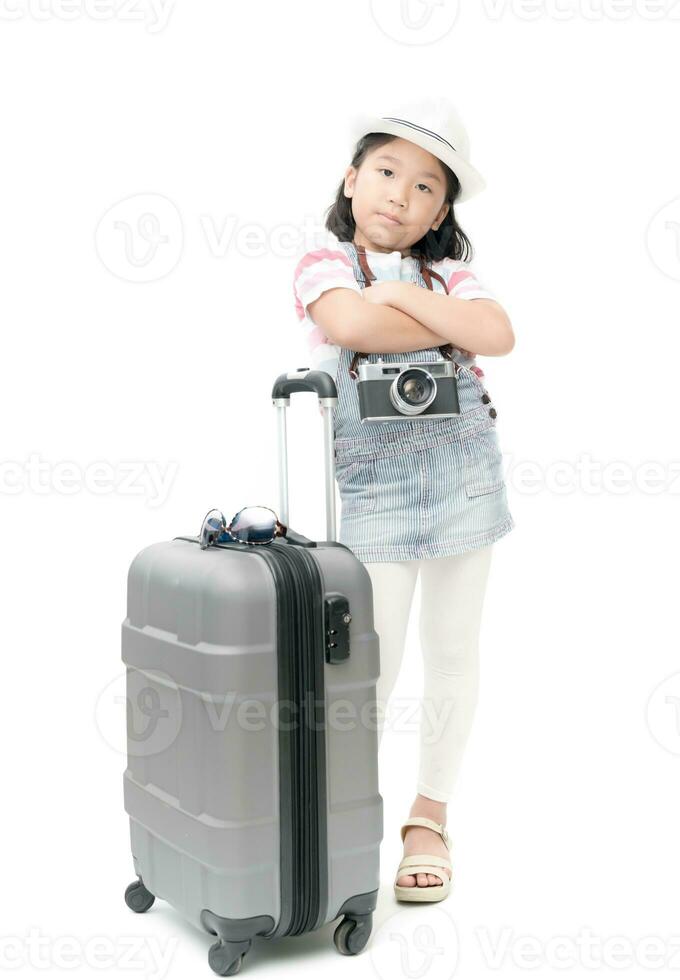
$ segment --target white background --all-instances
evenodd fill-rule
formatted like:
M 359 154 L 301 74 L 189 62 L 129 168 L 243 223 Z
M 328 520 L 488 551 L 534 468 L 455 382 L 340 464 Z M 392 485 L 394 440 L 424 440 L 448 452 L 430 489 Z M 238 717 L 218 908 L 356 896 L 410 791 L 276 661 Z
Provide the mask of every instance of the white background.
M 370 947 L 353 961 L 336 953 L 331 927 L 274 945 L 257 940 L 242 967 L 247 974 L 297 976 L 314 970 L 373 977 L 524 976 L 675 976 L 680 966 L 677 893 L 680 751 L 677 617 L 678 449 L 677 375 L 680 280 L 680 140 L 677 123 L 680 3 L 562 0 L 557 4 L 433 0 L 240 4 L 193 2 L 0 0 L 2 436 L 3 800 L 2 965 L 20 976 L 50 968 L 58 975 L 212 976 L 205 959 L 210 941 L 160 900 L 146 916 L 134 916 L 123 903 L 123 888 L 134 877 L 122 797 L 124 709 L 112 697 L 122 673 L 119 645 L 128 563 L 146 544 L 197 531 L 206 509 L 277 503 L 273 380 L 308 361 L 293 307 L 292 274 L 306 226 L 320 225 L 349 161 L 346 118 L 361 107 L 391 115 L 402 97 L 443 92 L 455 101 L 470 131 L 473 159 L 489 188 L 457 212 L 476 249 L 475 268 L 509 312 L 518 342 L 509 357 L 479 359 L 496 404 L 515 530 L 495 546 L 483 624 L 481 698 L 448 822 L 453 841 L 455 888 L 446 904 L 407 907 L 394 902 L 392 884 L 416 775 L 416 735 L 389 732 L 379 757 L 385 813 L 381 892 Z M 293 396 L 289 418 L 292 526 L 310 537 L 324 538 L 320 419 L 311 396 Z M 415 599 L 405 663 L 394 697 L 411 695 L 421 681 Z M 123 481 L 130 464 L 169 475 L 164 492 Z M 170 957 L 159 971 L 153 942 Z M 132 935 L 142 945 L 128 964 Z

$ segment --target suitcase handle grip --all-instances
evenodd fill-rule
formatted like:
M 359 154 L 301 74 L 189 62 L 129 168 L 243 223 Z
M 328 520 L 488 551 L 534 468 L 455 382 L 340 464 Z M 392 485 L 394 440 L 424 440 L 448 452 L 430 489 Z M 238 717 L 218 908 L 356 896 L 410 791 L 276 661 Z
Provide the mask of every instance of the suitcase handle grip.
M 274 383 L 272 391 L 272 399 L 281 398 L 289 398 L 291 393 L 306 391 L 316 392 L 318 398 L 337 398 L 337 388 L 333 378 L 328 372 L 305 368 L 299 368 L 297 371 L 279 375 Z
M 326 528 L 328 541 L 336 541 L 334 428 L 333 411 L 338 401 L 335 379 L 327 372 L 302 368 L 294 372 L 278 375 L 272 390 L 272 403 L 277 412 L 277 435 L 279 482 L 279 502 L 278 519 L 289 528 L 288 471 L 286 412 L 290 404 L 290 394 L 299 391 L 311 391 L 317 394 L 320 412 L 323 419 L 325 489 L 326 501 Z

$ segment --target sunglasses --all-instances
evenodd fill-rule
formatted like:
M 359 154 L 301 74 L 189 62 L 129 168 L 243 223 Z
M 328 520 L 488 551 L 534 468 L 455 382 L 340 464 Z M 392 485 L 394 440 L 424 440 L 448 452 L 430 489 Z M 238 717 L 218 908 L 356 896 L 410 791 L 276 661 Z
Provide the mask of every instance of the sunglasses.
M 278 536 L 285 537 L 288 528 L 280 522 L 274 511 L 265 506 L 248 506 L 236 513 L 228 525 L 223 514 L 219 509 L 211 509 L 203 520 L 199 536 L 199 542 L 202 550 L 212 545 L 234 540 L 251 545 L 268 545 Z

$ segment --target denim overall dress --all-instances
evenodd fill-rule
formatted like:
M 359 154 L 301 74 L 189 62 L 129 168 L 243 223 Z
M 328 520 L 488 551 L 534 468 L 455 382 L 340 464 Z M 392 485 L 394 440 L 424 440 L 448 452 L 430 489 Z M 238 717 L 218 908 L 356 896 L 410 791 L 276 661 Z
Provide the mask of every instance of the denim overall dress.
M 374 361 L 419 363 L 442 359 L 448 348 L 365 355 L 341 347 L 336 376 L 338 403 L 333 410 L 336 474 L 341 500 L 339 539 L 363 562 L 445 557 L 480 548 L 498 540 L 516 526 L 509 510 L 495 420 L 497 414 L 488 391 L 474 372 L 453 359 L 461 414 L 450 418 L 413 420 L 405 418 L 387 422 L 361 422 L 355 367 L 359 356 Z M 377 278 L 370 270 L 364 248 L 345 241 L 341 245 L 351 260 L 356 281 L 364 287 Z M 411 281 L 433 290 L 433 277 L 440 286 L 439 292 L 447 292 L 444 281 L 413 256 Z

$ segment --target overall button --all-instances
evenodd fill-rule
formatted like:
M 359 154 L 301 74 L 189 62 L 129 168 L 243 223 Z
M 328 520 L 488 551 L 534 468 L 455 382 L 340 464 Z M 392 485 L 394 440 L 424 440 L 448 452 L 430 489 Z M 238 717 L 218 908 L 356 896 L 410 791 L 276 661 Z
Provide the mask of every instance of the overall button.
M 489 411 L 490 418 L 491 417 L 495 419 L 497 416 L 497 412 L 495 408 L 491 408 Z
M 489 395 L 485 393 L 482 397 L 482 399 L 481 399 L 484 404 L 488 404 L 490 402 L 490 398 Z

